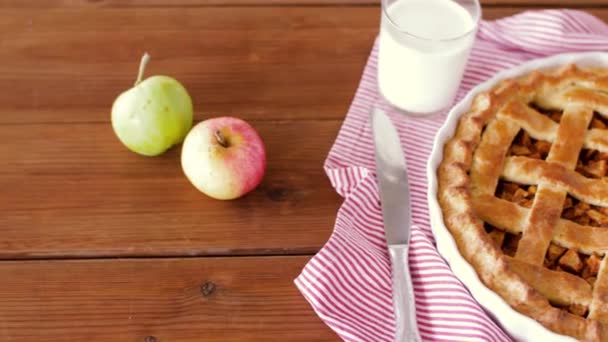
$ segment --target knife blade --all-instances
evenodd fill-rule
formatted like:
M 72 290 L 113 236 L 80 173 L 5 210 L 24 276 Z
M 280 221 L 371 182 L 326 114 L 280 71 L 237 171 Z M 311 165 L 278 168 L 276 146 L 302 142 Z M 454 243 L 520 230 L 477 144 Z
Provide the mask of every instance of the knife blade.
M 395 342 L 421 341 L 417 326 L 414 294 L 410 273 L 408 256 L 411 224 L 410 193 L 405 159 L 397 131 L 390 119 L 381 109 L 375 108 L 372 113 L 372 128 L 376 162 L 376 171 L 386 238 L 391 259 L 393 288 L 393 296 L 396 324 Z

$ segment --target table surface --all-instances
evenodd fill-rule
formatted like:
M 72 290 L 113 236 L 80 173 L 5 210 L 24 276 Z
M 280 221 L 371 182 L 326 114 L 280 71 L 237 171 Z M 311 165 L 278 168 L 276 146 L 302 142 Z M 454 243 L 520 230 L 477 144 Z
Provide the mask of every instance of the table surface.
M 0 0 L 0 232 L 0 341 L 338 341 L 338 337 L 323 324 L 293 285 L 293 279 L 329 236 L 341 198 L 334 192 L 321 168 L 352 98 L 378 28 L 378 0 Z M 264 181 L 251 195 L 229 202 L 212 200 L 197 192 L 181 173 L 178 147 L 157 158 L 146 158 L 127 151 L 115 137 L 108 119 L 113 98 L 133 84 L 140 56 L 146 50 L 153 56 L 146 74 L 168 74 L 184 83 L 194 100 L 195 121 L 226 115 L 245 118 L 258 130 L 267 145 L 268 167 Z M 532 8 L 577 7 L 608 21 L 608 0 L 483 0 L 485 19 L 498 18 Z

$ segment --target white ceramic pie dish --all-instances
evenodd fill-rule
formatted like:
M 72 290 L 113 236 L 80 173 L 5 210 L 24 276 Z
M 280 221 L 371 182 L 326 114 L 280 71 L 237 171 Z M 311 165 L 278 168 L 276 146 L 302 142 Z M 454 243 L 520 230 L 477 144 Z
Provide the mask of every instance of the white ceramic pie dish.
M 436 135 L 433 148 L 427 165 L 428 189 L 428 200 L 432 231 L 435 237 L 439 252 L 449 264 L 453 272 L 469 290 L 473 296 L 495 320 L 517 341 L 550 341 L 563 342 L 577 340 L 561 335 L 555 334 L 534 320 L 514 310 L 498 295 L 485 286 L 479 278 L 475 271 L 460 253 L 454 239 L 444 224 L 442 212 L 437 199 L 437 180 L 436 171 L 443 157 L 443 146 L 453 135 L 459 119 L 471 106 L 472 101 L 477 94 L 489 90 L 500 80 L 524 75 L 538 69 L 551 69 L 570 63 L 581 65 L 608 67 L 608 53 L 592 52 L 594 53 L 581 53 L 563 54 L 529 61 L 511 69 L 499 72 L 494 77 L 472 89 L 449 113 L 445 122 Z

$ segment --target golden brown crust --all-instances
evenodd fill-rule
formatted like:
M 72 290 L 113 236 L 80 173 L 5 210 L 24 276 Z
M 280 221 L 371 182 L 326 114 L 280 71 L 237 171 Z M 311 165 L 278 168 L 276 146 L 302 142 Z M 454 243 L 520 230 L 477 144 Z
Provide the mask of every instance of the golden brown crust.
M 583 279 L 567 273 L 543 269 L 543 261 L 550 242 L 568 248 L 575 248 L 582 253 L 604 255 L 608 249 L 608 229 L 605 233 L 602 228 L 586 226 L 561 218 L 562 206 L 568 193 L 578 199 L 599 206 L 608 206 L 608 183 L 602 180 L 586 178 L 574 171 L 581 148 L 591 148 L 604 152 L 608 151 L 608 130 L 596 128 L 587 129 L 595 111 L 608 117 L 608 70 L 583 70 L 571 64 L 561 69 L 547 72 L 537 71 L 519 78 L 502 81 L 489 91 L 476 96 L 469 111 L 460 118 L 455 134 L 444 146 L 444 157 L 438 169 L 438 199 L 446 226 L 451 233 L 462 255 L 473 267 L 483 282 L 502 297 L 516 310 L 536 320 L 551 330 L 580 340 L 597 341 L 608 341 L 608 268 L 604 257 L 594 286 Z M 546 161 L 520 157 L 506 157 L 508 147 L 521 128 L 534 138 L 554 143 Z M 528 209 L 494 196 L 499 177 L 538 186 L 532 207 Z M 518 250 L 514 258 L 505 255 L 496 242 L 496 236 L 489 235 L 484 228 L 484 221 L 509 233 L 523 233 Z M 543 108 L 564 110 L 561 126 L 528 106 L 532 102 Z M 553 305 L 570 305 L 570 311 L 581 313 L 589 307 L 588 319 Z

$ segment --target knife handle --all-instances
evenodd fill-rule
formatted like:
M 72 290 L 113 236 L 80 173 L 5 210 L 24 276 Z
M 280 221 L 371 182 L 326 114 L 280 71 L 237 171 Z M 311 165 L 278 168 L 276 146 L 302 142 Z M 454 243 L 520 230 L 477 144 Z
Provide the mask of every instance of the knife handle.
M 409 266 L 409 259 L 408 252 L 409 246 L 405 244 L 393 245 L 389 246 L 389 250 L 392 264 L 393 278 L 393 287 L 396 327 L 395 342 L 421 342 L 417 326 L 415 300 Z

